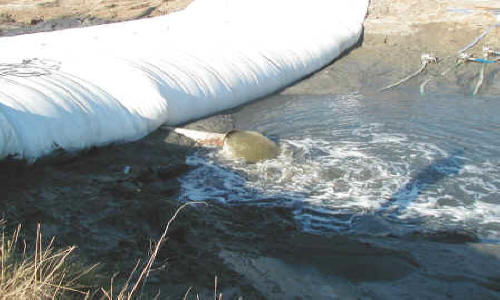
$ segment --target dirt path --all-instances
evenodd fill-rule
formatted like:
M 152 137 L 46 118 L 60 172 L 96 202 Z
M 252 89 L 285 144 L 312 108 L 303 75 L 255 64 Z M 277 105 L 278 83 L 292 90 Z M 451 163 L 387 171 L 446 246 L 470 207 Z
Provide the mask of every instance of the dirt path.
M 160 287 L 165 298 L 179 299 L 190 286 L 203 295 L 211 295 L 215 274 L 219 279 L 219 288 L 227 299 L 242 294 L 246 299 L 299 297 L 320 299 L 335 294 L 342 299 L 359 298 L 387 299 L 440 298 L 491 299 L 500 298 L 500 250 L 498 245 L 485 245 L 474 243 L 476 237 L 463 233 L 446 233 L 434 236 L 319 237 L 300 233 L 289 211 L 277 208 L 227 207 L 214 204 L 207 207 L 188 208 L 175 222 L 165 246 L 159 256 L 159 265 L 165 267 L 152 273 L 148 286 L 152 291 Z M 26 167 L 22 162 L 4 161 L 0 163 L 1 210 L 11 226 L 23 223 L 27 237 L 34 235 L 36 223 L 41 222 L 46 236 L 55 235 L 61 245 L 78 245 L 80 259 L 89 262 L 102 261 L 101 274 L 109 275 L 120 271 L 119 279 L 125 279 L 137 260 L 147 255 L 151 240 L 159 236 L 165 223 L 178 205 L 179 187 L 177 177 L 190 169 L 184 162 L 185 155 L 194 149 L 189 142 L 164 130 L 158 130 L 142 140 L 134 143 L 93 149 L 73 157 L 51 158 Z M 282 93 L 346 93 L 360 90 L 368 94 L 419 69 L 421 53 L 431 52 L 442 58 L 450 56 L 449 60 L 430 69 L 428 75 L 438 73 L 452 63 L 457 50 L 468 44 L 488 26 L 500 22 L 490 11 L 498 5 L 497 1 L 406 0 L 402 1 L 372 0 L 362 45 L 320 72 L 287 89 Z M 31 0 L 0 1 L 0 34 L 7 35 L 111 22 L 167 13 L 183 7 L 190 1 L 146 1 L 139 5 L 134 1 L 67 0 L 35 2 Z M 470 64 L 432 82 L 428 87 L 428 92 L 470 93 L 476 81 L 477 65 Z M 223 132 L 233 128 L 230 114 L 224 114 L 193 123 L 189 127 Z M 500 95 L 499 72 L 491 69 L 482 92 L 492 95 Z M 500 27 L 487 34 L 484 42 L 500 48 Z M 400 88 L 406 92 L 418 92 L 423 76 L 404 85 Z M 383 232 L 383 222 L 374 219 L 371 226 Z M 456 12 L 450 8 L 477 9 L 470 13 Z M 131 173 L 123 172 L 129 166 Z

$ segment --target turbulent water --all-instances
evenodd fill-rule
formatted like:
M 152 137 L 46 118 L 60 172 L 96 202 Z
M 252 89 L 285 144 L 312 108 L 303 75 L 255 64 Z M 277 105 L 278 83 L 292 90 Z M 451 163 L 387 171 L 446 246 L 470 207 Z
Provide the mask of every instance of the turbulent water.
M 201 200 L 233 204 L 289 207 L 304 230 L 325 233 L 331 231 L 398 234 L 416 231 L 437 231 L 464 230 L 475 233 L 484 241 L 500 242 L 500 114 L 500 100 L 492 98 L 453 96 L 421 97 L 417 96 L 368 96 L 354 95 L 279 95 L 245 106 L 233 115 L 237 128 L 260 131 L 280 143 L 281 155 L 276 159 L 254 164 L 246 164 L 229 160 L 221 152 L 214 150 L 202 150 L 188 157 L 187 163 L 196 167 L 181 179 L 182 186 L 181 201 Z

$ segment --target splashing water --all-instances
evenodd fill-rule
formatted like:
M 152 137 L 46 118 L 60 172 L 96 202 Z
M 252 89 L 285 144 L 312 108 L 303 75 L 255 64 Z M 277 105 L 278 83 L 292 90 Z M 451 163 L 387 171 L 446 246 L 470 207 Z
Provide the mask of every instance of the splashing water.
M 464 101 L 447 98 L 425 102 L 421 99 L 388 103 L 371 99 L 367 100 L 358 94 L 338 97 L 314 96 L 278 96 L 244 108 L 233 116 L 243 124 L 260 113 L 258 124 L 251 128 L 280 136 L 281 153 L 278 158 L 254 164 L 229 161 L 222 152 L 202 150 L 188 157 L 187 163 L 196 168 L 181 179 L 183 201 L 205 200 L 229 204 L 289 207 L 304 230 L 318 232 L 356 230 L 357 222 L 366 216 L 377 216 L 389 221 L 393 231 L 420 229 L 443 230 L 456 227 L 475 231 L 481 238 L 500 241 L 500 156 L 495 144 L 500 134 L 498 130 L 499 117 L 482 114 L 485 127 L 478 123 L 477 117 L 465 118 L 456 117 L 465 109 L 484 106 L 498 106 L 495 102 L 476 100 L 475 106 Z M 289 126 L 283 126 L 284 120 L 294 120 Z

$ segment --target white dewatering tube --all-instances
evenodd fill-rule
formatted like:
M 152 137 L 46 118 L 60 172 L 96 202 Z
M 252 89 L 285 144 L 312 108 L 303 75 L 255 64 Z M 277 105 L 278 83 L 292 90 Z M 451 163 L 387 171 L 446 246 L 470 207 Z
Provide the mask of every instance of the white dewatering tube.
M 0 38 L 0 159 L 9 156 L 33 160 L 60 147 L 70 151 L 117 142 L 133 141 L 143 137 L 165 123 L 173 125 L 212 114 L 264 96 L 290 84 L 328 64 L 359 39 L 369 0 L 195 0 L 189 7 L 180 12 L 161 17 L 75 29 Z

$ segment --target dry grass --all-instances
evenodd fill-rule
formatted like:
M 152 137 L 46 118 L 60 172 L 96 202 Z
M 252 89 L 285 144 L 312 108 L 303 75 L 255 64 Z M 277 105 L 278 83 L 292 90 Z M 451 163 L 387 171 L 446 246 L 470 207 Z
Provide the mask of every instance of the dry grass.
M 20 224 L 12 235 L 7 237 L 3 230 L 0 242 L 0 259 L 1 263 L 0 278 L 0 299 L 14 299 L 18 300 L 29 299 L 57 299 L 64 295 L 71 295 L 85 297 L 86 293 L 77 288 L 79 279 L 83 276 L 91 271 L 94 267 L 76 271 L 70 267 L 68 260 L 69 256 L 74 252 L 75 248 L 74 246 L 61 250 L 55 250 L 53 246 L 54 239 L 51 239 L 49 243 L 45 245 L 42 241 L 42 234 L 38 225 L 34 250 L 29 252 L 25 241 L 20 242 L 19 237 L 21 230 Z
M 100 289 L 104 295 L 103 299 L 110 300 L 128 300 L 135 299 L 140 292 L 141 288 L 146 282 L 157 255 L 166 238 L 170 226 L 180 212 L 187 206 L 197 204 L 207 204 L 203 202 L 189 202 L 191 203 L 186 203 L 179 207 L 167 223 L 161 236 L 155 244 L 155 246 L 148 259 L 142 268 L 140 273 L 136 273 L 140 264 L 140 260 L 136 265 L 130 274 L 129 278 L 122 286 L 117 295 L 114 295 L 113 286 L 113 277 L 111 280 L 111 286 L 108 291 L 102 288 Z M 159 296 L 159 292 L 155 298 L 156 300 Z M 138 277 L 134 280 L 132 279 Z
M 167 223 L 163 233 L 156 243 L 154 248 L 139 272 L 140 260 L 136 265 L 126 282 L 119 288 L 114 288 L 114 282 L 115 276 L 111 277 L 110 289 L 101 288 L 91 293 L 90 288 L 83 288 L 80 279 L 94 270 L 97 265 L 87 268 L 80 268 L 76 270 L 70 263 L 69 258 L 76 248 L 72 246 L 62 250 L 55 250 L 53 246 L 54 241 L 53 237 L 46 246 L 42 241 L 42 235 L 39 224 L 37 230 L 34 249 L 30 255 L 25 241 L 20 242 L 19 237 L 21 230 L 20 224 L 12 235 L 7 237 L 3 231 L 0 240 L 0 300 L 14 299 L 18 300 L 37 299 L 50 299 L 71 298 L 117 300 L 129 300 L 139 298 L 141 288 L 146 282 L 157 255 L 166 238 L 170 226 L 182 209 L 199 201 L 181 205 Z M 5 225 L 4 221 L 0 221 L 0 225 Z

